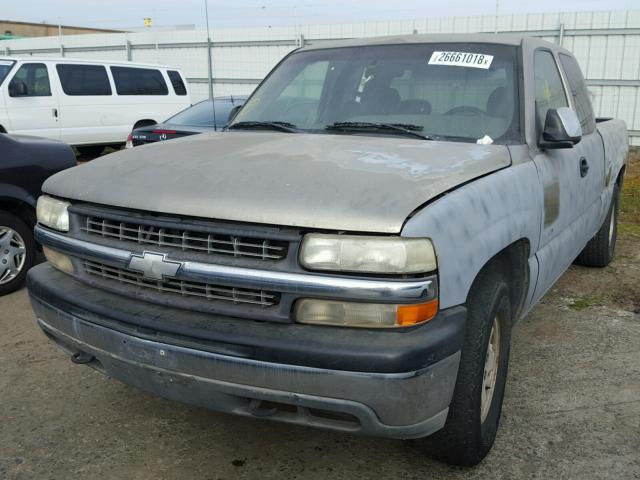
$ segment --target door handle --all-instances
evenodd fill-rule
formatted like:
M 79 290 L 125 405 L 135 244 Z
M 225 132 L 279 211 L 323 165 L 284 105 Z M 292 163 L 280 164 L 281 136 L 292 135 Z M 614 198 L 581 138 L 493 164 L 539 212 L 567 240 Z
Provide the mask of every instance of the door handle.
M 53 108 L 52 111 L 53 116 L 56 118 L 58 118 L 58 110 L 57 108 Z
M 581 177 L 585 177 L 588 173 L 589 167 L 587 160 L 585 157 L 581 157 L 580 160 L 580 175 Z

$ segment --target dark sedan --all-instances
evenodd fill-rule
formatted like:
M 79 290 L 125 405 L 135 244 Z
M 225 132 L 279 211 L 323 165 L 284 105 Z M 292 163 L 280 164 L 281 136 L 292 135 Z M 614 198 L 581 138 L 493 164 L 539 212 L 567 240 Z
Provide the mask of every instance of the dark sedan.
M 127 148 L 201 133 L 223 129 L 228 122 L 230 113 L 234 107 L 242 105 L 248 97 L 244 96 L 215 97 L 215 123 L 213 106 L 211 100 L 204 100 L 180 112 L 162 123 L 141 127 L 132 131 L 127 140 Z
M 23 284 L 28 269 L 34 264 L 36 256 L 36 245 L 33 234 L 33 229 L 36 223 L 36 202 L 41 193 L 41 186 L 48 177 L 62 170 L 76 165 L 75 155 L 70 147 L 62 142 L 29 136 L 12 136 L 0 133 L 0 296 L 16 290 Z

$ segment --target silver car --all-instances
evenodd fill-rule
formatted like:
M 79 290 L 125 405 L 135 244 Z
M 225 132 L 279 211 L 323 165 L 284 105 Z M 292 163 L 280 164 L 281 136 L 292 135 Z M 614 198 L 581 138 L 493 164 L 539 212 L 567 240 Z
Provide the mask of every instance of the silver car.
M 348 432 L 419 440 L 426 453 L 454 464 L 475 465 L 488 453 L 496 436 L 505 386 L 512 325 L 524 317 L 574 260 L 584 265 L 603 267 L 612 260 L 616 239 L 617 211 L 628 141 L 624 122 L 595 118 L 580 68 L 570 51 L 527 36 L 479 35 L 416 35 L 319 43 L 292 52 L 270 73 L 223 132 L 210 133 L 113 154 L 48 179 L 38 205 L 37 240 L 45 246 L 49 262 L 29 271 L 29 290 L 40 328 L 78 363 L 87 364 L 123 382 L 166 397 L 229 413 Z

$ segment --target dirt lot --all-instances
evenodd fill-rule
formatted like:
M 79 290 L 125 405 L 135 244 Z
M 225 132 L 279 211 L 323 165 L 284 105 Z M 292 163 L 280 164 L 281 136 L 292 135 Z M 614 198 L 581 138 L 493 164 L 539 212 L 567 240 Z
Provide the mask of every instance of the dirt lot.
M 222 415 L 170 402 L 124 386 L 84 367 L 74 365 L 38 331 L 24 289 L 0 300 L 0 479 L 230 479 L 295 478 L 300 479 L 417 478 L 581 478 L 640 479 L 640 155 L 635 156 L 625 189 L 617 258 L 611 266 L 600 271 L 573 267 L 514 332 L 511 365 L 501 428 L 494 450 L 480 466 L 471 470 L 451 468 L 420 456 L 403 442 L 355 437 Z

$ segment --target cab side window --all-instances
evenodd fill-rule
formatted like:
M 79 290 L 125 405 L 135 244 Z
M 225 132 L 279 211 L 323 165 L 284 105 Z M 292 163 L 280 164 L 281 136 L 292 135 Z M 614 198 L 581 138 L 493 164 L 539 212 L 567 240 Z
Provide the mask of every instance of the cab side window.
M 534 55 L 535 96 L 536 114 L 536 120 L 540 131 L 544 124 L 548 110 L 569 106 L 558 68 L 551 52 L 544 50 L 537 50 Z
M 11 97 L 32 97 L 51 96 L 51 91 L 49 77 L 46 65 L 41 63 L 28 63 L 21 66 L 16 73 L 9 85 L 9 93 Z
M 567 78 L 572 97 L 573 97 L 576 111 L 578 117 L 582 128 L 583 134 L 588 134 L 594 132 L 596 123 L 589 92 L 580 68 L 575 58 L 564 54 L 559 54 L 559 59 Z

